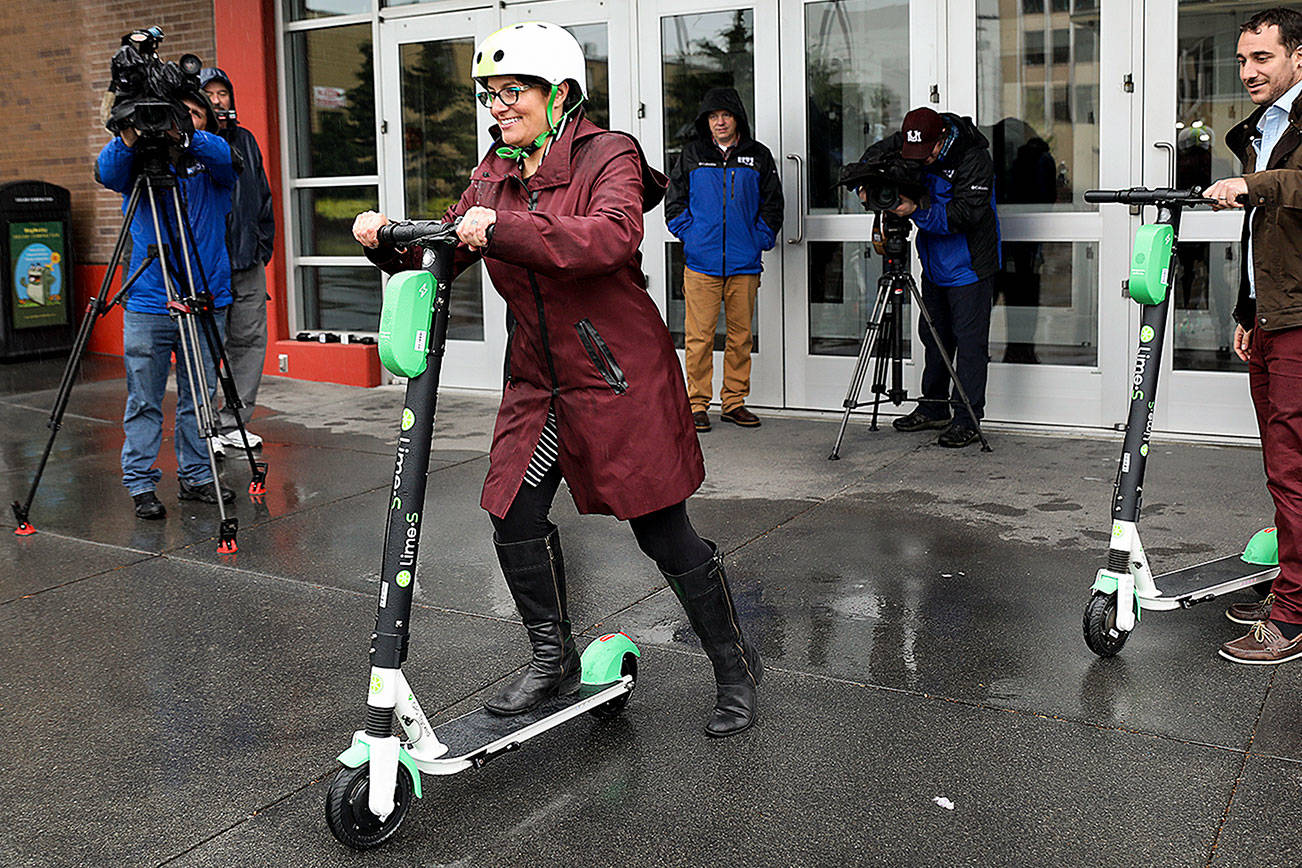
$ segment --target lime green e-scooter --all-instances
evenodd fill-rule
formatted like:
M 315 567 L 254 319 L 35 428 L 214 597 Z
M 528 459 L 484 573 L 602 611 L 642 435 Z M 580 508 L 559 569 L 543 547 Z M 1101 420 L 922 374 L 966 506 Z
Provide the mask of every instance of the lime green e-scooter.
M 582 688 L 574 695 L 552 699 L 524 714 L 503 718 L 478 709 L 433 728 L 400 667 L 407 657 L 412 596 L 440 372 L 446 337 L 455 225 L 429 221 L 391 223 L 380 229 L 381 242 L 398 246 L 413 245 L 426 249 L 427 270 L 402 272 L 389 279 L 384 292 L 379 341 L 380 358 L 390 372 L 408 378 L 387 521 L 375 628 L 370 640 L 370 675 L 364 729 L 355 732 L 351 746 L 337 757 L 343 765 L 327 791 L 325 809 L 328 826 L 339 841 L 358 850 L 382 845 L 397 832 L 415 796 L 422 796 L 421 774 L 446 775 L 481 766 L 498 755 L 517 749 L 523 742 L 587 712 L 604 719 L 621 713 L 634 689 L 640 652 L 623 632 L 604 635 L 590 643 L 582 656 Z
M 1127 293 L 1142 309 L 1141 326 L 1132 382 L 1130 406 L 1119 469 L 1114 488 L 1111 537 L 1106 568 L 1098 570 L 1082 620 L 1085 642 L 1094 653 L 1104 657 L 1116 655 L 1138 623 L 1142 611 L 1184 608 L 1252 585 L 1264 590 L 1279 572 L 1275 528 L 1262 529 L 1252 537 L 1242 554 L 1234 554 L 1154 577 L 1139 537 L 1138 524 L 1166 323 L 1170 303 L 1169 290 L 1173 253 L 1183 207 L 1211 204 L 1198 187 L 1186 190 L 1134 188 L 1123 190 L 1095 190 L 1084 193 L 1086 202 L 1157 206 L 1157 222 L 1141 226 L 1135 237 Z

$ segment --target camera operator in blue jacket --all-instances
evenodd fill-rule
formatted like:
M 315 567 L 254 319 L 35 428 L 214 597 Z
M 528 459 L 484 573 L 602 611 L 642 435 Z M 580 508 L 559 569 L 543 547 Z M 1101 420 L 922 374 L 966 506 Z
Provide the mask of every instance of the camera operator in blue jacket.
M 124 417 L 124 443 L 121 456 L 123 483 L 133 498 L 136 517 L 161 520 L 167 512 L 154 493 L 162 472 L 154 466 L 161 444 L 163 424 L 162 406 L 173 353 L 179 358 L 176 366 L 178 399 L 174 431 L 180 499 L 216 503 L 218 496 L 229 503 L 235 495 L 215 482 L 205 445 L 199 434 L 192 385 L 182 360 L 178 322 L 167 312 L 167 294 L 159 262 L 156 258 L 127 290 L 123 322 L 124 356 L 128 392 Z M 209 101 L 197 92 L 183 98 L 195 130 L 190 136 L 174 128 L 168 134 L 171 160 L 167 171 L 176 176 L 193 234 L 193 247 L 187 238 L 196 293 L 203 289 L 202 274 L 217 310 L 214 320 L 224 335 L 224 310 L 231 302 L 229 258 L 226 247 L 226 221 L 237 171 L 229 146 L 218 136 L 205 130 L 217 127 Z M 100 184 L 124 195 L 123 213 L 141 168 L 139 149 L 144 147 L 135 129 L 125 128 L 99 154 L 94 175 Z M 179 240 L 184 228 L 177 226 L 169 188 L 155 191 L 163 244 L 175 285 L 184 286 L 186 271 Z M 134 274 L 149 254 L 149 247 L 158 245 L 149 200 L 143 193 L 130 227 L 132 250 L 127 274 Z M 216 384 L 216 364 L 202 338 L 200 351 L 212 397 Z
M 922 299 L 944 347 L 937 347 L 929 329 L 919 330 L 925 353 L 921 402 L 916 410 L 892 422 L 900 432 L 944 428 L 937 441 L 942 447 L 964 447 L 979 439 L 975 423 L 983 416 L 989 356 L 989 333 L 995 276 L 1001 266 L 1000 238 L 994 191 L 994 167 L 987 140 L 970 119 L 924 107 L 908 112 L 899 133 L 880 144 L 921 166 L 927 193 L 919 203 L 904 195 L 891 213 L 911 219 L 918 228 L 916 244 L 923 271 Z M 955 359 L 956 372 L 977 419 L 970 419 L 956 387 L 950 395 L 951 385 L 941 352 Z

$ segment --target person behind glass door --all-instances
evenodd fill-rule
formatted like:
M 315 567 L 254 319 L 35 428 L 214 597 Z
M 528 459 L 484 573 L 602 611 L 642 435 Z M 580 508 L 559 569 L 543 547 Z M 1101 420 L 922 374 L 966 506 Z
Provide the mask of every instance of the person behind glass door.
M 1248 364 L 1250 389 L 1257 417 L 1268 489 L 1275 503 L 1280 571 L 1264 601 L 1230 606 L 1229 620 L 1253 626 L 1247 635 L 1221 645 L 1219 654 L 1235 663 L 1272 664 L 1302 657 L 1302 97 L 1302 13 L 1282 7 L 1257 13 L 1241 25 L 1236 54 L 1241 79 L 1257 109 L 1227 133 L 1226 143 L 1243 164 L 1244 174 L 1212 183 L 1203 195 L 1216 200 L 1215 209 L 1244 208 L 1238 197 L 1245 196 L 1242 267 L 1233 343 L 1236 354 Z
M 582 114 L 587 75 L 582 50 L 570 34 L 559 26 L 533 21 L 499 30 L 477 46 L 471 75 L 495 121 L 492 148 L 471 175 L 471 184 L 441 219 L 460 219 L 454 272 L 482 259 L 516 322 L 507 349 L 507 381 L 496 423 L 481 504 L 490 514 L 498 559 L 530 639 L 533 656 L 524 671 L 484 704 L 500 716 L 522 714 L 549 697 L 577 692 L 582 673 L 567 608 L 566 576 L 557 527 L 547 517 L 561 480 L 565 479 L 579 512 L 609 514 L 628 521 L 640 548 L 655 562 L 682 604 L 714 668 L 717 699 L 704 731 L 714 737 L 739 734 L 755 722 L 756 689 L 764 670 L 758 652 L 744 635 L 717 547 L 699 537 L 688 519 L 686 501 L 704 479 L 704 465 L 672 340 L 646 288 L 639 249 L 643 236 L 643 215 L 663 198 L 667 179 L 648 165 L 634 137 L 600 129 Z M 421 267 L 422 250 L 380 248 L 376 231 L 389 220 L 382 214 L 363 212 L 352 229 L 370 259 L 387 271 Z

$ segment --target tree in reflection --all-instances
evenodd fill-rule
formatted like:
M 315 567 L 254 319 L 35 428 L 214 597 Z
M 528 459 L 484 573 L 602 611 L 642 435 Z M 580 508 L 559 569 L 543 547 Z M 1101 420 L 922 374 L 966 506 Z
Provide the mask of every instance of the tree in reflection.
M 373 49 L 369 40 L 357 46 L 362 58 L 355 75 L 358 83 L 345 92 L 345 108 L 339 109 L 317 110 L 311 137 L 313 176 L 339 176 L 372 174 L 376 172 L 376 148 Z
M 732 87 L 737 90 L 749 115 L 754 116 L 754 62 L 752 10 L 742 9 L 733 11 L 730 25 L 715 34 L 687 42 L 687 47 L 672 57 L 665 56 L 663 71 L 665 142 L 665 166 L 669 165 L 681 150 L 682 144 L 691 138 L 701 99 L 707 90 L 714 87 Z M 672 19 L 665 19 L 664 27 L 686 26 L 682 15 Z M 664 40 L 666 45 L 671 41 L 667 32 Z
M 406 216 L 410 219 L 432 219 L 438 217 L 459 198 L 479 160 L 474 85 L 465 76 L 473 46 L 472 40 L 447 40 L 403 46 L 401 50 L 401 90 L 404 173 L 406 192 Z

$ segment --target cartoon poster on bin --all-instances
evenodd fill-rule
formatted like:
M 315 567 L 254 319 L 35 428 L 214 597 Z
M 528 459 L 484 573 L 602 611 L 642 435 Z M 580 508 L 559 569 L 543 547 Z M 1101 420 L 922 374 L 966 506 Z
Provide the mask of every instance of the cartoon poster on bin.
M 12 300 L 14 329 L 66 324 L 68 320 L 63 264 L 65 254 L 62 224 L 58 222 L 16 222 L 9 225 L 10 260 L 14 265 L 13 284 L 15 296 Z

